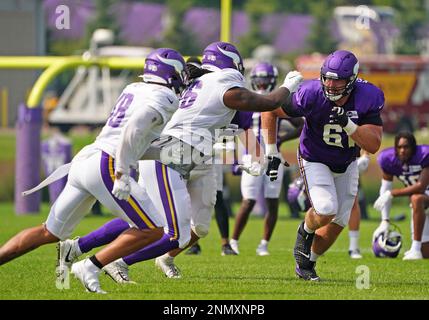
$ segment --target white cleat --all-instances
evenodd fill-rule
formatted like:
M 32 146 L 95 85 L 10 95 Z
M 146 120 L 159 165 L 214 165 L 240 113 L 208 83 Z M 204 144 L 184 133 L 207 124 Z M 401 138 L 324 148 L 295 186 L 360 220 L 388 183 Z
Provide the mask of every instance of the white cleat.
M 411 250 L 407 251 L 403 258 L 403 260 L 418 260 L 423 259 L 423 257 L 421 251 L 420 251 Z
M 349 255 L 351 259 L 362 259 L 362 254 L 361 254 L 359 249 L 354 249 L 356 250 L 349 250 Z
M 259 244 L 256 250 L 256 254 L 259 256 L 268 256 L 269 254 L 269 252 L 266 245 L 260 244 Z
M 155 260 L 155 265 L 164 273 L 167 278 L 181 278 L 181 273 L 180 271 L 174 263 L 174 260 L 169 257 L 166 257 L 164 254 L 163 256 L 157 257 Z
M 82 254 L 78 245 L 78 241 L 79 237 L 72 240 L 68 239 L 64 241 L 57 242 L 57 270 L 56 274 L 57 282 L 63 283 L 67 277 L 70 271 L 72 264 L 76 261 L 78 257 Z
M 230 243 L 229 241 L 231 247 L 233 250 L 234 251 L 238 254 L 237 255 L 239 254 L 239 247 L 238 240 L 230 239 Z
M 129 267 L 121 258 L 114 261 L 112 262 L 103 267 L 102 269 L 111 279 L 117 283 L 124 284 L 136 284 L 136 282 L 130 280 L 129 277 Z
M 79 279 L 84 286 L 88 292 L 103 294 L 108 293 L 101 289 L 98 277 L 99 275 L 100 269 L 93 265 L 93 264 L 88 258 L 73 264 L 71 269 L 71 273 L 75 275 L 75 278 Z

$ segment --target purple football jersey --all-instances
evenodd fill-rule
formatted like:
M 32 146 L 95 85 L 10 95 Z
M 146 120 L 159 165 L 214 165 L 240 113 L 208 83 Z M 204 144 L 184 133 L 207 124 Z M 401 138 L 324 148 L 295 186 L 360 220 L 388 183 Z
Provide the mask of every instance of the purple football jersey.
M 235 124 L 239 126 L 238 127 L 245 130 L 249 129 L 252 125 L 252 118 L 253 112 L 245 111 L 237 111 L 234 116 L 232 120 L 231 119 L 231 124 Z
M 409 186 L 415 184 L 418 180 L 421 173 L 422 169 L 429 166 L 429 145 L 418 145 L 415 153 L 412 157 L 407 163 L 403 164 L 395 154 L 395 148 L 391 147 L 383 150 L 379 155 L 377 159 L 380 166 L 384 172 L 390 175 L 395 176 L 404 183 L 405 186 Z
M 359 154 L 360 149 L 354 142 L 338 124 L 329 124 L 331 109 L 336 105 L 324 96 L 320 80 L 309 80 L 303 82 L 296 92 L 292 96 L 292 107 L 297 114 L 305 117 L 305 123 L 300 138 L 299 153 L 306 160 L 312 162 L 319 162 L 325 164 L 334 172 L 345 172 L 349 164 L 354 161 Z M 363 80 L 358 79 L 352 92 L 347 102 L 343 107 L 351 120 L 358 125 L 369 123 L 374 119 L 380 117 L 380 113 L 384 105 L 384 94 L 379 88 Z

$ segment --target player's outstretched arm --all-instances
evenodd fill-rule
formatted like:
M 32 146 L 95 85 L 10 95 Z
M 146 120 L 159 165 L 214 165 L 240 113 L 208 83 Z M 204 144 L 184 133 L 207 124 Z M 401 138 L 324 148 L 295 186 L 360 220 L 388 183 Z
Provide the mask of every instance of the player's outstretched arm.
M 241 111 L 255 111 L 257 112 L 272 111 L 287 102 L 287 98 L 289 97 L 290 93 L 295 91 L 303 79 L 302 75 L 296 71 L 292 71 L 287 74 L 282 85 L 277 89 L 266 95 L 256 93 L 241 87 L 236 87 L 226 91 L 223 97 L 224 104 L 229 108 Z

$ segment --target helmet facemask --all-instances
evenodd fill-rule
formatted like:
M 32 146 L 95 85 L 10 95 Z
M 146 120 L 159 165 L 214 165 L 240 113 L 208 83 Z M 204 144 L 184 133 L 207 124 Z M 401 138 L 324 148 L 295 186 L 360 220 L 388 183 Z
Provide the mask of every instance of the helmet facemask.
M 322 86 L 324 94 L 329 100 L 333 102 L 337 101 L 351 93 L 354 87 L 355 82 L 357 78 L 357 75 L 354 75 L 347 79 L 342 79 L 347 81 L 344 87 L 338 87 L 334 89 L 331 88 L 326 86 L 325 83 L 328 79 L 339 80 L 341 79 L 332 75 L 325 75 L 321 74 L 320 79 Z
M 320 79 L 324 94 L 327 99 L 334 102 L 350 94 L 354 88 L 359 69 L 359 62 L 352 52 L 344 50 L 338 50 L 329 55 L 323 63 L 320 74 Z M 326 86 L 326 82 L 328 79 L 337 80 L 345 80 L 344 87 L 332 89 Z

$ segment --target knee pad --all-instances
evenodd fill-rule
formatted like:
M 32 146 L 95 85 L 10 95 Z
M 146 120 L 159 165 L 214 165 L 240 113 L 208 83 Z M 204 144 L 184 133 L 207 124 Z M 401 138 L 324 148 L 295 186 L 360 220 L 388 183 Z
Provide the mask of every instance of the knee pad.
M 201 225 L 196 225 L 198 226 L 193 226 L 191 227 L 193 232 L 200 238 L 203 238 L 207 236 L 209 232 L 209 228 L 207 226 Z
M 326 215 L 334 215 L 337 213 L 337 209 L 332 201 L 324 199 L 317 199 L 316 201 L 312 203 L 317 214 Z

